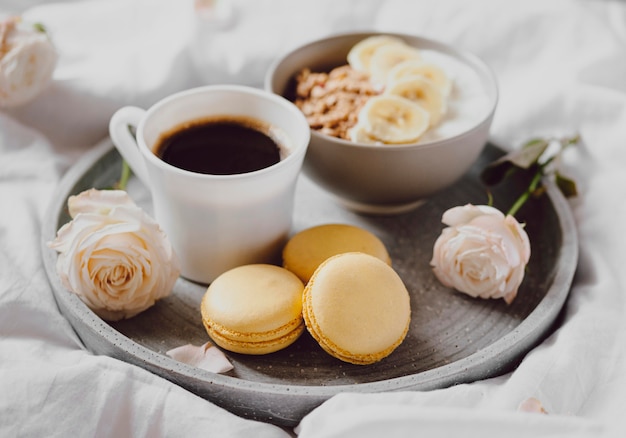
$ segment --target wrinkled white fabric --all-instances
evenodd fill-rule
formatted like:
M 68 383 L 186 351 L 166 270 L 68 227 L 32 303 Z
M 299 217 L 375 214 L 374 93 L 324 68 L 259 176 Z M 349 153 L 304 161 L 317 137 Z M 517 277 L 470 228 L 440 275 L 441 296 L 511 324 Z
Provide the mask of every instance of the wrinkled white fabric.
M 402 436 L 423 432 L 423 436 L 624 436 L 626 432 L 626 272 L 623 267 L 626 238 L 621 226 L 626 213 L 626 4 L 620 1 L 556 0 L 503 1 L 499 0 L 343 0 L 231 0 L 233 14 L 225 21 L 207 21 L 194 14 L 193 1 L 91 0 L 48 3 L 43 0 L 2 0 L 0 12 L 23 12 L 28 19 L 45 23 L 60 54 L 52 85 L 36 100 L 20 108 L 0 111 L 0 392 L 0 436 L 289 436 L 289 432 L 268 424 L 244 420 L 140 368 L 87 352 L 57 308 L 41 262 L 40 231 L 48 203 L 65 171 L 106 134 L 109 116 L 126 103 L 145 107 L 173 91 L 209 83 L 235 83 L 260 86 L 267 68 L 277 56 L 308 40 L 337 32 L 368 29 L 414 33 L 452 43 L 474 52 L 492 66 L 499 80 L 500 99 L 492 129 L 492 140 L 509 149 L 534 136 L 581 134 L 584 144 L 565 156 L 564 169 L 579 185 L 580 197 L 570 202 L 579 232 L 580 260 L 571 293 L 556 331 L 526 356 L 517 369 L 507 375 L 436 391 L 338 395 L 309 414 L 295 431 L 302 436 Z M 518 406 L 531 396 L 539 400 L 549 415 L 517 412 Z

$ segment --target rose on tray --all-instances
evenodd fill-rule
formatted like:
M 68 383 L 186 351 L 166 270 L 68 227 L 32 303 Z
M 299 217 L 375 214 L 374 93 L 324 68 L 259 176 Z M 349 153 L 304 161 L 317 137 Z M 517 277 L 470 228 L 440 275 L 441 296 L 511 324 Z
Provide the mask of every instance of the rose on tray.
M 169 295 L 179 274 L 179 263 L 168 239 L 157 223 L 132 201 L 124 190 L 102 190 L 90 189 L 68 199 L 69 213 L 72 220 L 59 229 L 55 240 L 49 243 L 49 247 L 59 252 L 56 268 L 62 284 L 81 299 L 84 303 L 103 319 L 114 320 L 129 318 L 151 307 L 156 301 Z
M 557 165 L 562 153 L 566 148 L 579 142 L 579 136 L 560 138 L 539 138 L 528 141 L 520 149 L 507 154 L 487 166 L 479 176 L 488 187 L 494 185 L 515 174 L 524 174 L 530 181 L 526 189 L 505 214 L 491 205 L 493 200 L 489 195 L 489 205 L 468 205 L 452 207 L 443 213 L 442 221 L 446 226 L 435 242 L 430 264 L 436 277 L 443 285 L 474 297 L 486 299 L 503 299 L 508 305 L 513 301 L 523 280 L 531 252 L 530 240 L 524 228 L 514 217 L 521 207 L 533 196 L 540 196 L 545 190 L 541 180 L 551 176 L 565 197 L 576 196 L 576 186 L 574 182 L 560 173 Z

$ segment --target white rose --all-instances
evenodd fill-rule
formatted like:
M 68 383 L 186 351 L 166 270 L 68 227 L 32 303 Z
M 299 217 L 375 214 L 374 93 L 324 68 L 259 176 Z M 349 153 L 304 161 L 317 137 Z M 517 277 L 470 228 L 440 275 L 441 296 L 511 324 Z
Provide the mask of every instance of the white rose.
M 431 265 L 436 276 L 442 284 L 474 297 L 487 298 L 503 298 L 509 305 L 513 300 L 524 277 L 525 267 L 530 257 L 530 243 L 526 232 L 513 216 L 505 215 L 495 208 L 488 206 L 476 206 L 469 204 L 448 209 L 442 216 L 442 222 L 447 225 L 435 243 Z
M 46 33 L 36 29 L 34 26 L 19 22 L 19 18 L 13 17 L 0 22 L 0 107 L 13 107 L 21 105 L 33 99 L 47 87 L 51 80 L 57 61 L 57 53 Z
M 86 305 L 105 320 L 116 320 L 132 317 L 153 305 L 158 300 L 169 295 L 180 272 L 178 260 L 166 236 L 155 221 L 133 202 L 125 191 L 90 189 L 68 199 L 68 206 L 72 221 L 60 227 L 55 240 L 48 245 L 59 252 L 56 268 L 62 284 L 69 290 L 77 294 Z

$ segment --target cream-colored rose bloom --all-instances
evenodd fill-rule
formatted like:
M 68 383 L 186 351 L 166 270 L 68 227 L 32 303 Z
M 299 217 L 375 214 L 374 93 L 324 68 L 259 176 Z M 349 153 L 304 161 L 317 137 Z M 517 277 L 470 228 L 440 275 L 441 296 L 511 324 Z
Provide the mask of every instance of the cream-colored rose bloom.
M 108 320 L 117 320 L 131 317 L 149 308 L 158 300 L 169 295 L 180 272 L 179 262 L 166 236 L 155 221 L 133 202 L 125 191 L 90 189 L 68 199 L 68 206 L 72 220 L 60 228 L 54 241 L 49 243 L 50 247 L 58 251 L 57 272 L 63 285 L 69 290 L 77 294 L 85 304 L 101 317 Z
M 488 206 L 476 206 L 470 204 L 449 209 L 443 214 L 442 221 L 447 226 L 435 242 L 431 263 L 434 273 L 442 284 L 474 297 L 487 298 L 502 298 L 508 303 L 512 302 L 524 277 L 525 269 L 530 257 L 530 243 L 527 234 L 514 217 L 504 214 L 495 208 Z
M 12 17 L 0 21 L 0 107 L 15 107 L 29 102 L 42 92 L 50 83 L 57 61 L 57 53 L 47 34 L 37 29 L 32 25 L 20 22 L 19 17 Z

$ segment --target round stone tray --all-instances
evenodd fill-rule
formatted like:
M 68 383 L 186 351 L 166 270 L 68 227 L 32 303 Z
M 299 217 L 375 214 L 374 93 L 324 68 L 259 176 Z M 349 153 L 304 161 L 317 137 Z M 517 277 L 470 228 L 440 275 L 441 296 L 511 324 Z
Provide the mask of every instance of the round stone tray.
M 452 187 L 429 199 L 415 211 L 396 216 L 364 216 L 348 211 L 304 176 L 299 179 L 292 232 L 323 223 L 350 223 L 366 228 L 380 237 L 390 252 L 394 267 L 411 293 L 412 320 L 406 340 L 388 357 L 376 364 L 363 366 L 344 363 L 326 354 L 306 332 L 291 346 L 279 352 L 263 356 L 248 356 L 226 352 L 235 369 L 226 374 L 214 374 L 173 360 L 164 353 L 170 349 L 188 343 L 200 345 L 209 340 L 201 322 L 199 303 L 207 287 L 179 278 L 171 295 L 140 315 L 128 320 L 112 323 L 102 320 L 60 284 L 55 269 L 57 254 L 45 245 L 54 238 L 59 227 L 68 221 L 67 198 L 86 189 L 110 187 L 119 177 L 122 159 L 107 138 L 92 150 L 65 175 L 43 225 L 42 247 L 46 270 L 60 308 L 88 349 L 97 354 L 107 355 L 146 369 L 187 389 L 240 416 L 286 426 L 295 426 L 303 416 L 327 399 L 340 392 L 373 392 L 434 389 L 490 377 L 509 371 L 550 332 L 567 297 L 578 258 L 575 224 L 567 203 L 553 183 L 547 183 L 547 195 L 529 201 L 516 216 L 525 223 L 531 241 L 532 253 L 526 276 L 515 301 L 509 306 L 501 300 L 474 299 L 444 287 L 436 280 L 429 266 L 433 245 L 442 228 L 441 215 L 447 208 L 468 203 L 485 204 L 488 197 L 477 176 L 485 165 L 504 153 L 489 143 L 470 172 Z M 506 211 L 524 187 L 508 182 L 493 191 L 496 207 Z M 131 197 L 148 212 L 152 212 L 149 192 L 136 178 L 131 178 L 128 188 Z

